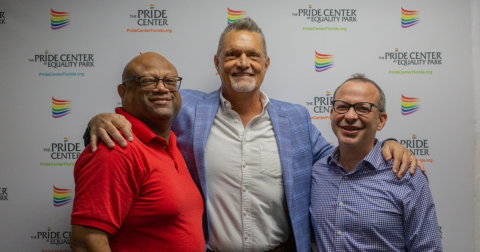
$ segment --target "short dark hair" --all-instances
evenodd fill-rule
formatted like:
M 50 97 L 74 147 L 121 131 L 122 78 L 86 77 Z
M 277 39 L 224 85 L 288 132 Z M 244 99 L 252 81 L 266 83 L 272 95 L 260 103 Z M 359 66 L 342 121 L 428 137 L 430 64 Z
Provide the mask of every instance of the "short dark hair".
M 246 17 L 236 22 L 229 24 L 222 33 L 219 42 L 217 52 L 217 57 L 220 57 L 220 53 L 223 48 L 224 39 L 227 33 L 233 30 L 239 31 L 242 30 L 259 33 L 258 34 L 260 35 L 264 49 L 265 58 L 267 58 L 267 52 L 265 39 L 264 35 L 262 31 L 258 26 L 250 17 Z
M 368 78 L 363 74 L 357 73 L 354 74 L 350 76 L 352 77 L 350 78 L 345 81 L 335 90 L 333 98 L 335 101 L 336 94 L 338 90 L 341 86 L 347 82 L 351 81 L 362 82 L 370 83 L 376 87 L 379 92 L 380 96 L 378 103 L 378 107 L 380 108 L 382 112 L 386 112 L 386 100 L 385 95 L 382 89 L 372 80 Z

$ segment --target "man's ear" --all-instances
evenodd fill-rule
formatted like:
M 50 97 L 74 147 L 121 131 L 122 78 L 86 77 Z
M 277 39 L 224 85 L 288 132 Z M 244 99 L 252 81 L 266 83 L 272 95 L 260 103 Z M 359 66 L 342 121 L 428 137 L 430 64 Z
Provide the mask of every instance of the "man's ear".
M 379 123 L 377 127 L 377 131 L 381 131 L 385 125 L 387 120 L 387 114 L 384 112 L 380 114 L 380 118 Z
M 217 71 L 218 74 L 219 68 L 219 60 L 217 56 L 218 55 L 214 55 L 214 64 Z
M 123 101 L 126 91 L 126 84 L 120 84 L 117 86 L 117 90 L 119 95 L 122 99 L 122 101 Z

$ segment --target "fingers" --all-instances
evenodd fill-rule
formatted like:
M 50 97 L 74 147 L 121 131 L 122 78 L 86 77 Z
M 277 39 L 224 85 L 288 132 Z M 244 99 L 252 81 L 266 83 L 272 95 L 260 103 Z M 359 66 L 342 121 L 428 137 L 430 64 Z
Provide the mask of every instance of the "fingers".
M 93 134 L 90 131 L 90 137 L 91 151 L 94 152 L 97 148 L 97 136 Z
M 416 171 L 417 163 L 419 163 L 415 157 L 416 156 L 411 155 L 413 156 L 413 159 L 411 159 L 410 169 L 409 171 L 410 175 L 414 175 Z
M 419 161 L 418 164 L 418 166 L 423 173 L 427 172 L 426 171 L 422 162 Z
M 90 131 L 91 145 L 92 151 L 96 150 L 98 146 L 98 141 L 101 140 L 110 148 L 114 148 L 115 143 L 112 138 L 117 142 L 118 142 L 120 146 L 124 147 L 128 146 L 126 140 L 118 130 L 119 129 L 124 133 L 126 138 L 130 141 L 133 141 L 133 137 L 131 131 L 131 125 L 125 117 L 121 115 L 108 113 L 104 113 L 98 115 L 91 119 L 89 123 Z
M 112 120 L 113 125 L 125 135 L 122 138 L 118 131 L 116 132 L 121 138 L 122 139 L 117 138 L 116 135 L 112 135 L 112 137 L 120 143 L 120 141 L 125 141 L 125 137 L 129 142 L 133 141 L 133 137 L 131 131 L 132 126 L 130 122 L 124 118 L 119 118 L 119 120 Z M 126 142 L 125 144 L 124 148 L 126 146 Z
M 404 153 L 402 158 L 401 160 L 401 164 L 399 170 L 399 172 L 397 174 L 397 179 L 402 179 L 408 170 L 410 163 L 409 155 L 408 153 Z

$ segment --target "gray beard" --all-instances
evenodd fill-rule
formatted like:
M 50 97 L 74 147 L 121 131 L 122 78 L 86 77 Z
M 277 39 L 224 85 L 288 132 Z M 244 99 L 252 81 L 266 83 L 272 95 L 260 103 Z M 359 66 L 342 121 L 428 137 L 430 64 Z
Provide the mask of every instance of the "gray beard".
M 232 81 L 231 84 L 232 87 L 235 91 L 240 92 L 249 92 L 253 90 L 256 86 L 256 81 L 253 82 L 253 83 L 246 85 L 241 85 L 238 83 L 234 81 Z

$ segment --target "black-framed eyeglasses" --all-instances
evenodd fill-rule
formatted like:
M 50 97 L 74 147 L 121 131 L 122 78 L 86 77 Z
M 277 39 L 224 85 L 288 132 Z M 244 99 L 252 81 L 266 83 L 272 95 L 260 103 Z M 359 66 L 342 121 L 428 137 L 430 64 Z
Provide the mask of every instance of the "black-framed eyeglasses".
M 353 107 L 355 112 L 359 115 L 366 115 L 370 113 L 372 108 L 372 107 L 376 107 L 380 112 L 384 112 L 379 107 L 372 103 L 366 102 L 360 102 L 353 104 L 351 104 L 347 102 L 339 100 L 336 100 L 332 102 L 333 106 L 333 108 L 336 113 L 343 114 L 347 113 L 350 109 L 352 107 Z
M 181 83 L 182 78 L 177 76 L 168 76 L 162 79 L 152 76 L 139 76 L 141 77 L 136 77 L 128 78 L 123 80 L 123 83 L 130 81 L 137 80 L 139 85 L 143 91 L 149 91 L 153 90 L 157 88 L 160 81 L 163 83 L 164 87 L 170 91 L 176 91 L 180 89 Z

